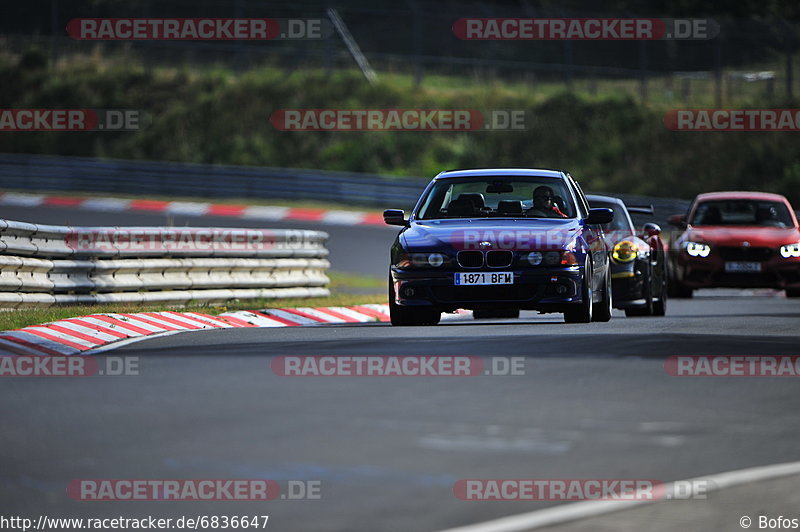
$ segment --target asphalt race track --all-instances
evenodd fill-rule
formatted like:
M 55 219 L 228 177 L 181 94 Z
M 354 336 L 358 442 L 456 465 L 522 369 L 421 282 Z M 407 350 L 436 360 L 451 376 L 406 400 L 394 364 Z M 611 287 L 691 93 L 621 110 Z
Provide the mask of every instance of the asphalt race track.
M 462 478 L 636 478 L 668 481 L 754 466 L 796 460 L 800 437 L 798 380 L 787 377 L 672 377 L 662 367 L 670 355 L 797 355 L 800 302 L 775 291 L 702 291 L 693 300 L 671 300 L 665 318 L 626 318 L 618 311 L 608 324 L 565 325 L 559 315 L 524 314 L 519 320 L 451 321 L 434 328 L 393 328 L 385 324 L 203 331 L 156 338 L 120 348 L 108 355 L 139 357 L 139 376 L 2 380 L 3 422 L 0 438 L 0 505 L 16 514 L 85 517 L 171 517 L 207 515 L 271 515 L 268 529 L 284 531 L 433 531 L 559 504 L 554 502 L 466 502 L 453 496 L 453 483 Z M 71 480 L 90 478 L 268 478 L 284 483 L 290 480 L 321 480 L 320 500 L 249 502 L 90 502 L 68 499 L 65 488 Z M 461 355 L 525 357 L 524 376 L 432 377 L 282 377 L 271 371 L 270 362 L 279 355 Z M 326 226 L 335 270 L 384 276 L 388 246 L 394 233 L 384 228 Z M 7 208 L 3 218 L 54 224 L 107 225 L 164 224 L 163 216 L 134 214 L 108 215 L 55 208 L 31 210 Z M 175 225 L 244 225 L 241 220 L 207 217 L 174 219 Z

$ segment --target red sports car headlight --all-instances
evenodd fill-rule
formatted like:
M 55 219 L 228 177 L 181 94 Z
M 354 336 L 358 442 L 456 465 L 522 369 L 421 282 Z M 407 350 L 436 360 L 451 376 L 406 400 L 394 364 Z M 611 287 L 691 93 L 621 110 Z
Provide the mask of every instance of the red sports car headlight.
M 785 245 L 780 248 L 780 253 L 782 257 L 787 258 L 795 258 L 800 257 L 800 243 L 793 244 L 789 244 Z

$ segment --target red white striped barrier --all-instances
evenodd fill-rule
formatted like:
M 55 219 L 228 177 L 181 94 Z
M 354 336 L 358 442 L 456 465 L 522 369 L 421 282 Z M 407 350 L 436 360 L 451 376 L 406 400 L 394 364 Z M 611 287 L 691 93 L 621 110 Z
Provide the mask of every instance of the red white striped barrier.
M 32 207 L 47 206 L 65 206 L 79 209 L 106 212 L 124 212 L 128 211 L 155 212 L 173 215 L 206 216 L 218 216 L 265 221 L 279 221 L 286 220 L 312 222 L 330 225 L 374 225 L 385 226 L 381 212 L 372 212 L 299 208 L 280 206 L 268 206 L 221 204 L 198 202 L 165 201 L 90 197 L 92 198 L 7 192 L 0 194 L 0 205 Z

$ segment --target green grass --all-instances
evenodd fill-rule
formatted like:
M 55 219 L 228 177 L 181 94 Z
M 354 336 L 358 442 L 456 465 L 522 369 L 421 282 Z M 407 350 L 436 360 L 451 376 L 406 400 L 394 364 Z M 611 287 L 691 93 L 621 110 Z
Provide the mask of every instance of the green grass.
M 348 289 L 372 289 L 377 293 L 385 291 L 387 283 L 386 278 L 356 274 L 337 272 L 329 272 L 328 276 L 331 280 L 329 287 L 332 292 L 336 292 Z
M 431 69 L 426 70 L 420 87 L 416 87 L 414 74 L 400 70 L 381 70 L 380 65 L 375 65 L 379 83 L 406 92 L 414 92 L 436 97 L 457 97 L 467 95 L 473 99 L 480 99 L 482 95 L 507 96 L 528 94 L 532 103 L 540 103 L 567 90 L 591 101 L 602 101 L 629 97 L 640 101 L 640 82 L 638 78 L 609 78 L 574 76 L 570 87 L 562 79 L 502 78 L 446 73 Z M 689 98 L 683 96 L 683 79 L 670 74 L 656 75 L 648 78 L 646 104 L 650 107 L 661 109 L 692 106 L 711 107 L 715 105 L 715 81 L 712 74 L 706 79 L 694 79 L 689 82 Z M 721 73 L 723 88 L 723 106 L 734 107 L 768 99 L 766 82 L 747 82 L 729 78 L 731 74 L 747 71 L 751 72 L 774 71 L 780 79 L 786 69 L 783 60 L 779 59 L 726 70 Z M 148 67 L 157 77 L 165 81 L 179 78 L 195 83 L 210 78 L 224 84 L 234 84 L 242 75 L 224 64 L 212 63 L 205 65 L 194 65 L 189 69 L 166 66 Z M 60 59 L 58 69 L 95 69 L 106 72 L 113 71 L 122 60 L 133 68 L 146 69 L 141 59 L 129 54 L 105 54 L 97 47 L 92 55 L 79 55 Z M 305 78 L 323 78 L 326 74 L 326 69 L 307 67 L 279 73 L 282 78 L 291 82 L 301 81 Z M 361 72 L 355 68 L 335 70 L 332 82 L 347 78 L 362 78 Z M 254 68 L 244 74 L 254 79 L 260 78 L 259 70 L 281 71 L 267 64 L 259 68 Z M 783 80 L 777 79 L 774 83 L 775 94 L 781 95 L 784 91 Z M 800 63 L 795 59 L 795 72 Z
M 377 70 L 378 80 L 405 90 L 423 90 L 427 93 L 445 95 L 493 93 L 498 95 L 529 94 L 534 103 L 541 103 L 567 90 L 590 101 L 605 101 L 629 97 L 641 104 L 641 84 L 639 78 L 609 78 L 574 76 L 570 87 L 564 80 L 525 78 L 524 74 L 513 79 L 444 74 L 434 72 L 425 75 L 420 88 L 415 87 L 414 75 L 403 72 L 384 72 Z M 684 97 L 684 78 L 670 74 L 659 74 L 648 78 L 645 104 L 649 107 L 664 110 L 676 107 L 713 107 L 716 103 L 716 81 L 710 71 L 706 79 L 693 79 L 688 82 L 689 97 Z M 774 80 L 774 92 L 778 97 L 785 92 L 783 77 L 786 65 L 780 60 L 773 60 L 722 71 L 721 75 L 723 106 L 736 107 L 770 99 L 767 90 L 767 81 L 749 82 L 735 78 L 738 72 L 774 71 L 778 79 Z M 795 58 L 795 72 L 800 63 Z
M 691 97 L 682 101 L 682 80 L 661 77 L 650 80 L 646 104 L 640 101 L 637 79 L 575 79 L 570 91 L 562 81 L 539 79 L 500 80 L 468 75 L 447 76 L 429 69 L 421 87 L 414 87 L 410 73 L 381 71 L 375 85 L 368 84 L 357 70 L 337 70 L 328 78 L 323 69 L 297 67 L 290 72 L 271 64 L 237 73 L 223 66 L 172 68 L 146 65 L 132 56 L 119 61 L 101 54 L 48 65 L 46 56 L 27 62 L 0 54 L 0 99 L 7 107 L 126 108 L 142 110 L 148 117 L 140 130 L 129 132 L 33 132 L 16 135 L 0 135 L 0 152 L 62 155 L 217 164 L 274 166 L 431 177 L 446 168 L 495 167 L 543 167 L 568 169 L 587 190 L 688 198 L 710 190 L 758 189 L 787 195 L 794 203 L 800 203 L 800 168 L 797 132 L 677 132 L 666 129 L 663 114 L 670 108 L 715 107 L 714 78 L 691 81 Z M 425 109 L 525 110 L 525 131 L 279 131 L 268 120 L 276 109 L 420 108 Z M 782 83 L 777 79 L 773 96 L 767 95 L 765 82 L 734 81 L 729 91 L 728 72 L 723 73 L 722 107 L 797 108 L 797 102 L 786 98 Z M 739 70 L 774 70 L 781 76 L 784 68 L 766 62 Z M 315 205 L 312 189 L 303 205 Z M 268 204 L 293 204 L 261 199 Z

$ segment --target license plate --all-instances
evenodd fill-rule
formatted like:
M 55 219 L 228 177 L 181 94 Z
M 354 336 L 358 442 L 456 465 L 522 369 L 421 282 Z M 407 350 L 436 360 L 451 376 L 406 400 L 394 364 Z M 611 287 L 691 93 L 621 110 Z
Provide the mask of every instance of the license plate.
M 455 285 L 498 285 L 513 284 L 514 275 L 513 272 L 483 272 L 465 273 L 457 272 L 454 279 Z
M 761 272 L 761 263 L 755 262 L 725 262 L 725 272 L 739 272 L 756 273 Z

